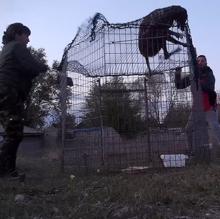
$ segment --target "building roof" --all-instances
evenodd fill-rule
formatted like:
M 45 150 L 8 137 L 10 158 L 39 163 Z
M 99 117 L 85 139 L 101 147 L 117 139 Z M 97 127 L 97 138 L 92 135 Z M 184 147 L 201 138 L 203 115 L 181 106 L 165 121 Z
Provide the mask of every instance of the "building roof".
M 24 126 L 24 135 L 41 135 L 44 133 L 41 131 L 36 129 L 26 126 Z M 4 134 L 4 130 L 2 126 L 0 124 L 0 135 L 3 134 Z

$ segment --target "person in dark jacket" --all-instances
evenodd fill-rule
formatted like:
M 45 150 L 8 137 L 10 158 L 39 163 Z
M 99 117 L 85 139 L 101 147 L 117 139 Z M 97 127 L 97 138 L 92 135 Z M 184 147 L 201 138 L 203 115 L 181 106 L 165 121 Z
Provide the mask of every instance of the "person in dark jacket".
M 31 32 L 29 28 L 21 23 L 14 23 L 9 25 L 3 35 L 2 39 L 3 47 L 0 56 L 0 122 L 5 131 L 5 135 L 4 140 L 0 148 L 0 176 L 7 176 L 18 177 L 19 175 L 16 169 L 16 162 L 17 152 L 19 145 L 22 140 L 23 136 L 24 105 L 32 85 L 32 80 L 41 73 L 46 72 L 48 68 L 48 66 L 38 62 L 31 54 L 27 47 L 29 40 L 29 36 Z
M 215 142 L 216 145 L 220 146 L 220 127 L 218 122 L 217 107 L 215 87 L 215 78 L 212 70 L 207 64 L 207 58 L 203 55 L 199 55 L 197 58 L 198 80 L 199 85 L 201 90 L 201 103 L 202 111 L 204 112 L 205 120 L 207 124 L 207 132 L 199 133 L 199 138 L 205 137 L 204 138 L 210 149 L 212 148 L 210 142 L 210 140 Z M 193 98 L 193 102 L 192 111 L 188 120 L 186 128 L 187 137 L 190 150 L 193 150 L 193 132 L 196 131 L 192 129 L 197 125 L 194 124 L 196 115 L 198 112 L 198 106 L 195 105 L 199 103 L 197 99 L 195 99 L 199 97 L 196 95 L 197 89 L 191 87 L 192 94 Z M 181 69 L 177 69 L 175 76 L 175 85 L 177 89 L 183 89 L 191 85 L 192 80 L 189 75 L 185 77 L 181 78 Z M 203 123 L 200 123 L 197 115 L 197 121 L 200 125 Z M 206 137 L 206 133 L 208 134 Z

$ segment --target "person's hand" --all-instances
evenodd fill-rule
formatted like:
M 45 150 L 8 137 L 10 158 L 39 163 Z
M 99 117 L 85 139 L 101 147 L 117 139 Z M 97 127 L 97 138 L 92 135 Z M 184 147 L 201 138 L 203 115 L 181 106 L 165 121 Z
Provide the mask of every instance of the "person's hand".
M 181 79 L 181 75 L 182 69 L 181 67 L 177 67 L 175 70 L 175 83 L 179 83 Z
M 180 74 L 182 72 L 182 68 L 181 67 L 177 67 L 176 69 L 175 67 L 175 74 Z

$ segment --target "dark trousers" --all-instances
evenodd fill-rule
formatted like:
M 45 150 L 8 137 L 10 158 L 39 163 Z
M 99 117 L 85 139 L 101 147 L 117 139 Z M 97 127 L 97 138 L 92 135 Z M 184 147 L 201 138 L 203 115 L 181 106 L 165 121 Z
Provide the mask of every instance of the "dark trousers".
M 0 88 L 0 122 L 3 127 L 5 131 L 4 141 L 0 147 L 0 168 L 2 172 L 6 171 L 13 171 L 16 167 L 16 162 L 17 152 L 19 145 L 22 140 L 23 136 L 23 126 L 24 102 L 23 104 L 22 98 L 20 98 L 18 93 L 16 89 L 12 88 L 10 88 L 7 86 L 1 85 Z

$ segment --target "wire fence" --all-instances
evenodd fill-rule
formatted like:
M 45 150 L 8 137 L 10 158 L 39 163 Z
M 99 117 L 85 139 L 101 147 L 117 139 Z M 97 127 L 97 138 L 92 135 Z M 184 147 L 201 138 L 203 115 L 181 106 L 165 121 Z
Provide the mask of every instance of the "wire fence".
M 150 68 L 146 61 L 146 57 L 141 53 L 140 42 L 140 26 L 143 22 L 144 18 L 135 21 L 122 24 L 110 24 L 103 15 L 98 14 L 81 26 L 73 41 L 66 47 L 61 64 L 67 63 L 63 74 L 64 78 L 68 76 L 74 82 L 72 87 L 65 87 L 66 79 L 63 79 L 61 90 L 63 120 L 63 166 L 70 166 L 78 171 L 124 171 L 134 169 L 140 170 L 157 167 L 184 167 L 187 163 L 190 150 L 185 129 L 190 113 L 192 105 L 192 93 L 190 87 L 177 90 L 175 82 L 175 72 L 181 67 L 181 77 L 189 76 L 193 78 L 193 64 L 187 37 L 191 36 L 187 23 L 182 31 L 175 22 L 169 29 L 178 34 L 181 45 L 173 43 L 167 40 L 167 31 L 164 35 L 158 34 L 145 39 L 158 44 L 165 41 L 167 50 L 170 56 L 166 58 L 163 49 L 159 49 L 156 55 L 148 57 Z M 155 30 L 156 34 L 159 30 Z

